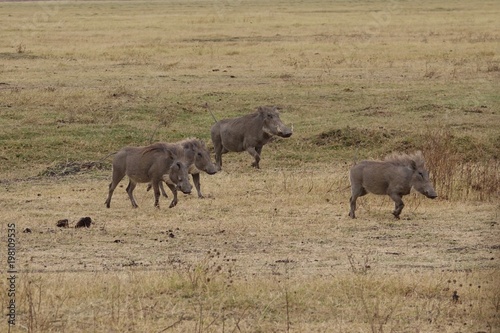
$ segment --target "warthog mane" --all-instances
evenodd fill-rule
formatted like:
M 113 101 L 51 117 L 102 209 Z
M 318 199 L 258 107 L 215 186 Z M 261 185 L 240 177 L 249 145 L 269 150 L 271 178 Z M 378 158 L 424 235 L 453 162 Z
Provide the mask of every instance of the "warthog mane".
M 417 169 L 424 167 L 425 161 L 424 157 L 421 151 L 418 151 L 411 154 L 401 153 L 396 152 L 389 155 L 384 158 L 384 161 L 395 165 L 406 166 L 410 166 L 415 165 Z

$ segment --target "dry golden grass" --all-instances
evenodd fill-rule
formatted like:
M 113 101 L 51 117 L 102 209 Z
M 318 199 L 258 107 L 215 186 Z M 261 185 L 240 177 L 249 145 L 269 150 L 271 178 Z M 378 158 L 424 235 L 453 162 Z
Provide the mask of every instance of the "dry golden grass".
M 0 75 L 0 146 L 1 258 L 5 258 L 7 223 L 16 223 L 17 244 L 16 326 L 9 327 L 11 332 L 425 332 L 496 332 L 500 329 L 499 200 L 499 42 L 497 1 L 352 2 L 190 1 L 0 2 Z M 280 105 L 284 122 L 295 126 L 292 138 L 275 141 L 264 148 L 260 171 L 251 169 L 248 154 L 224 154 L 224 171 L 212 176 L 202 175 L 202 189 L 207 199 L 181 195 L 178 206 L 168 210 L 168 200 L 162 198 L 160 210 L 153 208 L 153 195 L 140 185 L 135 192 L 140 209 L 133 210 L 122 185 L 115 192 L 110 210 L 104 207 L 111 171 L 107 159 L 103 168 L 74 173 L 71 168 L 86 161 L 96 161 L 125 145 L 143 145 L 153 140 L 172 141 L 195 135 L 209 142 L 209 129 L 213 121 L 205 105 L 219 118 L 243 114 L 262 104 Z M 440 197 L 433 202 L 416 193 L 406 197 L 401 221 L 392 220 L 393 203 L 386 197 L 368 196 L 359 199 L 358 219 L 348 218 L 349 181 L 346 174 L 354 159 L 376 158 L 394 150 L 407 150 L 424 149 Z M 88 229 L 73 229 L 77 219 L 89 215 L 95 223 Z M 56 228 L 57 220 L 69 218 L 71 228 Z M 3 291 L 0 296 L 4 316 L 9 298 Z M 9 289 L 2 266 L 0 289 Z M 8 331 L 7 320 L 1 321 L 0 332 Z
M 367 197 L 362 201 L 356 221 L 348 217 L 346 178 L 333 176 L 327 168 L 316 170 L 269 170 L 241 172 L 247 162 L 230 161 L 236 164 L 219 174 L 202 178 L 206 199 L 200 200 L 193 196 L 182 196 L 176 209 L 168 209 L 164 199 L 160 211 L 154 208 L 151 194 L 143 186 L 136 189 L 140 209 L 132 209 L 123 189 L 117 191 L 111 209 L 104 208 L 107 183 L 103 176 L 92 177 L 84 176 L 14 183 L 3 186 L 0 198 L 7 208 L 2 213 L 6 221 L 16 221 L 19 274 L 17 299 L 19 332 L 33 325 L 32 331 L 159 331 L 165 329 L 176 332 L 257 331 L 316 331 L 375 332 L 390 331 L 455 332 L 466 327 L 474 332 L 498 327 L 498 205 L 481 203 L 462 204 L 429 200 L 410 194 L 401 222 L 390 218 L 392 203 L 381 197 Z M 76 222 L 81 216 L 91 216 L 94 222 L 90 229 L 73 229 Z M 71 228 L 56 228 L 55 222 L 68 217 Z M 457 303 L 452 298 L 454 290 L 460 295 Z M 32 233 L 21 233 L 29 227 Z

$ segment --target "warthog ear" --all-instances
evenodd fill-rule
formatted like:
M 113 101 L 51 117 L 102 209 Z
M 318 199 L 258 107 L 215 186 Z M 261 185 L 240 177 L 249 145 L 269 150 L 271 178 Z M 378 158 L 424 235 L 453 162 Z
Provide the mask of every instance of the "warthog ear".
M 180 170 L 180 162 L 176 161 L 178 162 L 173 163 L 170 168 L 171 171 L 175 171 Z
M 416 171 L 417 170 L 417 166 L 415 161 L 413 160 L 411 160 L 410 165 L 412 169 L 412 170 Z
M 167 148 L 166 153 L 168 157 L 168 158 L 175 159 L 175 158 L 171 150 L 169 148 L 168 150 Z
M 185 142 L 183 145 L 183 149 L 188 150 L 194 150 L 194 146 L 192 142 Z

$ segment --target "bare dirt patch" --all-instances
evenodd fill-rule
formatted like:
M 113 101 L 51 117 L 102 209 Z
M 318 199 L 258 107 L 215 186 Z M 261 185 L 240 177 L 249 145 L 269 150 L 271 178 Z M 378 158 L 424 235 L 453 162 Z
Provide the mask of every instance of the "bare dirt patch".
M 357 219 L 348 218 L 348 196 L 344 177 L 338 179 L 325 169 L 303 176 L 304 170 L 250 170 L 242 173 L 248 161 L 243 161 L 214 176 L 202 176 L 202 184 L 208 199 L 199 199 L 192 195 L 179 197 L 179 205 L 172 209 L 166 208 L 168 200 L 162 199 L 162 209 L 153 208 L 153 195 L 140 185 L 136 191 L 139 208 L 133 209 L 124 190 L 125 181 L 117 188 L 114 207 L 106 209 L 104 205 L 109 175 L 101 174 L 94 178 L 82 175 L 3 184 L 0 190 L 0 200 L 5 203 L 3 216 L 16 224 L 18 231 L 29 228 L 31 232 L 17 234 L 17 259 L 23 293 L 33 293 L 43 304 L 65 299 L 55 316 L 51 306 L 42 307 L 37 317 L 38 325 L 85 331 L 88 324 L 107 330 L 110 306 L 121 310 L 117 327 L 141 325 L 141 330 L 160 330 L 175 324 L 175 333 L 195 329 L 201 320 L 211 320 L 218 329 L 226 326 L 268 331 L 278 324 L 313 331 L 325 326 L 353 333 L 377 318 L 371 311 L 381 306 L 384 311 L 397 311 L 379 324 L 385 327 L 414 327 L 415 323 L 401 323 L 396 318 L 407 313 L 406 306 L 428 306 L 430 300 L 439 304 L 428 313 L 437 322 L 418 321 L 418 327 L 426 326 L 431 332 L 456 316 L 451 313 L 438 319 L 437 311 L 463 311 L 471 328 L 485 329 L 484 321 L 476 321 L 478 313 L 489 318 L 491 326 L 498 322 L 492 309 L 496 295 L 492 290 L 498 280 L 500 237 L 498 207 L 495 203 L 432 201 L 416 194 L 408 196 L 404 213 L 399 221 L 392 219 L 392 201 L 379 197 L 365 197 L 360 200 Z M 344 302 L 344 312 L 364 314 L 347 329 L 329 311 L 329 299 Z M 54 222 L 64 218 L 72 227 L 82 216 L 91 216 L 92 224 L 86 228 L 58 228 Z M 101 317 L 74 322 L 69 319 L 92 309 L 86 303 L 100 309 Z M 128 318 L 128 311 L 141 311 L 155 321 Z M 274 309 L 268 320 L 257 320 L 265 308 Z M 449 323 L 450 327 L 462 327 L 462 320 Z M 75 281 L 86 281 L 87 287 L 75 287 Z M 28 299 L 22 298 L 19 307 L 28 306 Z M 307 309 L 314 309 L 315 314 L 312 318 Z M 484 293 L 478 294 L 478 285 L 482 286 Z M 20 321 L 26 322 L 29 317 L 20 316 Z M 46 324 L 41 318 L 53 318 Z
M 344 191 L 342 196 L 327 192 L 323 179 L 329 179 L 327 174 L 313 174 L 309 180 L 298 179 L 296 172 L 290 171 L 288 175 L 267 171 L 246 175 L 223 173 L 201 179 L 210 199 L 199 200 L 193 196 L 180 196 L 179 206 L 169 210 L 164 199 L 162 209 L 154 209 L 152 193 L 137 189 L 139 209 L 132 209 L 124 190 L 125 180 L 118 189 L 115 206 L 106 210 L 103 204 L 107 189 L 107 181 L 73 178 L 69 181 L 44 181 L 39 185 L 30 186 L 24 182 L 2 186 L 2 196 L 11 208 L 9 216 L 18 223 L 18 228 L 29 228 L 34 232 L 22 236 L 20 258 L 24 258 L 27 271 L 45 272 L 121 270 L 131 262 L 148 270 L 168 270 L 174 262 L 188 262 L 205 256 L 208 251 L 215 250 L 234 260 L 236 274 L 243 276 L 272 274 L 278 263 L 287 260 L 294 265 L 289 274 L 324 275 L 350 270 L 348 256 L 368 257 L 374 262 L 370 269 L 397 272 L 400 268 L 422 270 L 468 270 L 498 267 L 498 217 L 495 204 L 479 203 L 466 207 L 439 200 L 435 202 L 414 194 L 405 199 L 407 206 L 400 222 L 392 219 L 392 201 L 383 198 L 369 196 L 360 200 L 359 219 L 352 220 L 347 216 L 349 191 Z M 71 228 L 57 228 L 54 222 L 66 217 L 72 226 L 84 215 L 91 216 L 93 223 L 83 230 Z M 294 179 L 286 190 L 282 187 L 286 177 Z M 230 184 L 236 180 L 245 185 L 232 188 Z M 313 188 L 308 194 L 303 192 L 307 185 Z

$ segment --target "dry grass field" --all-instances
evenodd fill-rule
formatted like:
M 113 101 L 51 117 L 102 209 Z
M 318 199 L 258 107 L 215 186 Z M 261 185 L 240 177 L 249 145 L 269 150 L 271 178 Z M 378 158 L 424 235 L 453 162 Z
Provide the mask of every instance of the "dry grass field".
M 169 0 L 165 1 L 106 1 L 0 2 L 0 276 L 1 332 L 336 332 L 500 333 L 500 34 L 498 1 L 282 1 Z M 104 205 L 111 176 L 111 159 L 104 156 L 124 146 L 197 137 L 211 146 L 209 131 L 213 121 L 210 111 L 219 119 L 247 114 L 260 105 L 278 105 L 282 121 L 295 129 L 292 138 L 278 139 L 264 147 L 260 170 L 252 169 L 250 154 L 225 154 L 222 172 L 200 177 L 205 198 L 181 194 L 176 208 L 168 209 L 168 199 L 160 199 L 161 209 L 153 208 L 153 194 L 140 184 L 135 192 L 139 207 L 133 210 L 125 192 L 126 180 L 116 189 L 110 210 Z M 439 198 L 432 201 L 415 192 L 407 196 L 400 221 L 392 217 L 393 202 L 387 197 L 368 195 L 358 200 L 357 220 L 349 218 L 349 168 L 356 160 L 380 158 L 393 151 L 409 152 L 423 150 Z M 75 228 L 78 219 L 89 216 L 93 222 L 90 228 Z M 60 219 L 69 219 L 69 229 L 55 226 Z M 8 323 L 15 313 L 15 326 Z

